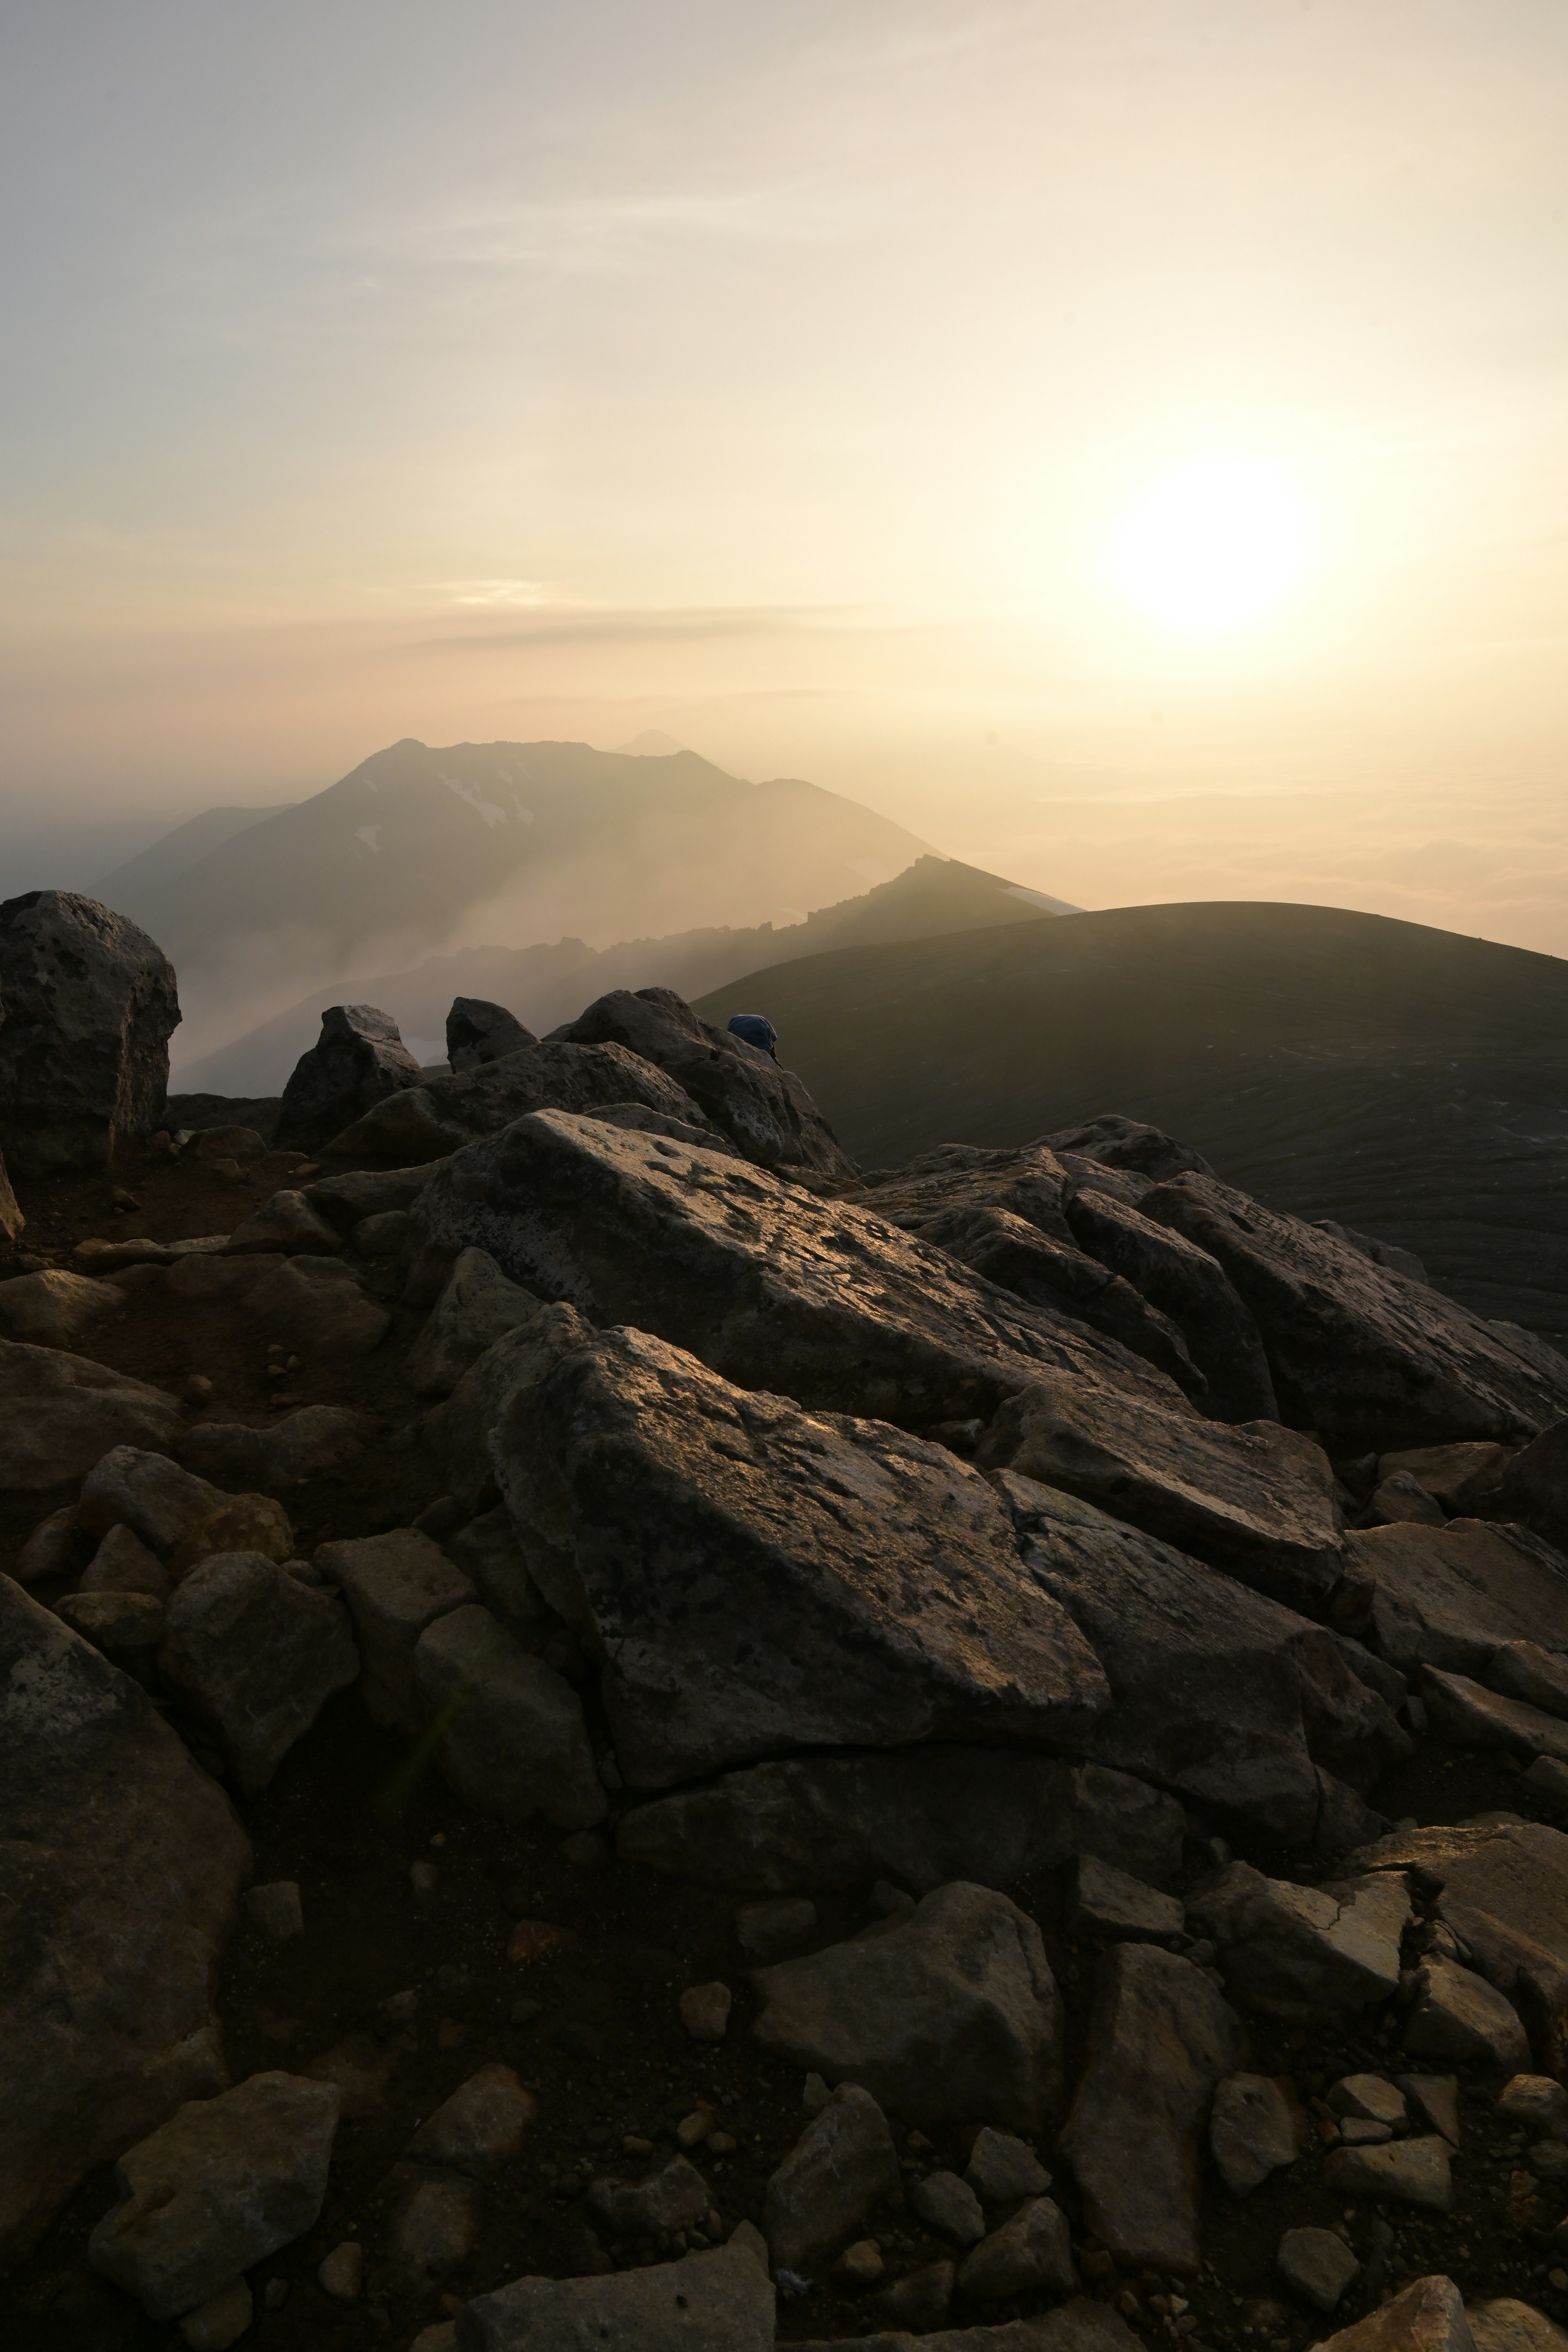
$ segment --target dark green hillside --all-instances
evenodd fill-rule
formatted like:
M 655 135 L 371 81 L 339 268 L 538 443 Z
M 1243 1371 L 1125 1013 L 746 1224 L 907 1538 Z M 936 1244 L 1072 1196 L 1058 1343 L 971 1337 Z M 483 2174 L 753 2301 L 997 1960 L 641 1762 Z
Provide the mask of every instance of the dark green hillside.
M 866 1163 L 889 1164 L 946 1139 L 1005 1143 L 1115 1109 L 1161 1125 L 1199 1148 L 1227 1180 L 1280 1207 L 1358 1226 L 1417 1251 L 1444 1286 L 1482 1313 L 1517 1320 L 1568 1345 L 1568 961 L 1382 918 L 1305 906 L 1223 902 L 1128 908 L 946 938 L 846 950 L 758 972 L 708 996 L 700 1009 L 713 1019 L 742 1005 L 768 1013 L 782 1033 L 781 1053 L 803 1076 L 849 1150 Z

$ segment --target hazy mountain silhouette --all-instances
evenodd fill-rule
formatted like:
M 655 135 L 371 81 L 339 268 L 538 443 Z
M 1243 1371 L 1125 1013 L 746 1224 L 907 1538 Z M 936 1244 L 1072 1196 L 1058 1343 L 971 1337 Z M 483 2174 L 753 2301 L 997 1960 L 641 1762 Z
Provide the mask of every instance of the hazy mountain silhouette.
M 253 1019 L 292 1001 L 312 982 L 406 964 L 430 950 L 499 940 L 526 942 L 576 932 L 596 947 L 708 923 L 782 920 L 891 877 L 929 847 L 916 835 L 851 801 L 795 778 L 745 783 L 687 750 L 654 756 L 598 751 L 584 743 L 497 743 L 431 749 L 409 738 L 374 755 L 325 791 L 218 841 L 182 866 L 177 850 L 160 864 L 157 845 L 100 886 L 106 900 L 157 938 L 182 975 L 190 1050 L 212 1045 L 242 1003 Z
M 92 894 L 107 904 L 148 900 L 150 895 L 163 893 L 182 881 L 203 858 L 268 819 L 296 804 L 279 803 L 258 808 L 223 806 L 207 809 L 161 836 L 147 848 L 113 868 L 92 887 Z
M 995 1145 L 1023 1139 L 1113 1108 L 1162 1126 L 1205 1153 L 1226 1180 L 1278 1207 L 1358 1228 L 1416 1251 L 1443 1286 L 1472 1307 L 1568 1341 L 1568 961 L 1383 918 L 1298 905 L 1228 903 L 1144 907 L 904 944 L 858 947 L 758 970 L 698 1007 L 714 1019 L 742 995 L 775 1022 L 783 1056 L 799 1071 L 847 1149 L 864 1162 L 889 1164 L 947 1139 Z
M 857 944 L 932 936 L 1076 912 L 1068 905 L 955 861 L 926 855 L 889 883 L 811 914 L 805 922 L 776 930 L 769 922 L 749 929 L 707 928 L 661 939 L 627 940 L 598 952 L 575 938 L 519 949 L 482 947 L 427 959 L 412 970 L 372 977 L 355 985 L 355 995 L 394 1013 L 406 1040 L 427 1060 L 443 1055 L 445 1017 L 454 997 L 467 994 L 502 1003 L 540 1034 L 574 1016 L 594 997 L 616 987 L 671 986 L 689 997 L 721 985 L 759 965 Z M 271 1020 L 194 1064 L 180 1065 L 178 1083 L 184 1088 L 240 1096 L 265 1096 L 282 1087 L 300 1055 L 316 1042 L 324 996 L 319 988 Z

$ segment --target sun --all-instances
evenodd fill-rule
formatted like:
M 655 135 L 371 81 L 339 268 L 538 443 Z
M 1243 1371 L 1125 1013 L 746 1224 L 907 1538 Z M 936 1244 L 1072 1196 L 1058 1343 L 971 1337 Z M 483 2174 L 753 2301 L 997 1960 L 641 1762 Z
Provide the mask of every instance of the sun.
M 1197 456 L 1153 483 L 1119 526 L 1108 552 L 1107 568 L 1111 580 L 1128 599 L 1169 626 L 1194 635 L 1217 635 L 1240 629 L 1276 607 L 1297 586 L 1312 562 L 1316 547 L 1311 509 L 1285 468 L 1258 457 L 1228 452 Z

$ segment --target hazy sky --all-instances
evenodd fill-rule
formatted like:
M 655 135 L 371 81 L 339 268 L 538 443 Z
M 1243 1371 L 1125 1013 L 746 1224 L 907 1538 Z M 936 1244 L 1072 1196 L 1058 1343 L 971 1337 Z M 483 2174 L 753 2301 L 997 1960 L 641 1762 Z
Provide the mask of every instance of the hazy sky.
M 653 724 L 750 776 L 795 772 L 872 800 L 947 847 L 1086 903 L 1238 894 L 1335 899 L 1567 952 L 1568 16 L 1560 0 L 907 0 L 540 5 L 61 0 L 0 18 L 0 146 L 7 360 L 0 377 L 4 876 L 47 854 L 61 870 L 210 802 L 275 801 L 321 787 L 383 742 L 570 734 L 609 746 Z M 1315 554 L 1297 590 L 1254 626 L 1199 638 L 1139 611 L 1107 577 L 1107 550 L 1152 481 L 1209 451 L 1264 460 L 1309 519 Z

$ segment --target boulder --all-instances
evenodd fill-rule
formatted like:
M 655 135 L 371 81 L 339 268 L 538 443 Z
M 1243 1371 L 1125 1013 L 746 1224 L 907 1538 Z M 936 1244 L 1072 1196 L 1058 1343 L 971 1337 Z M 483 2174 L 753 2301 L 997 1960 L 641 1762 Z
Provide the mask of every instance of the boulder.
M 616 991 L 595 1001 L 573 1023 L 552 1035 L 582 1047 L 617 1045 L 664 1071 L 700 1108 L 700 1118 L 729 1138 L 750 1161 L 775 1170 L 803 1168 L 831 1178 L 851 1177 L 855 1168 L 799 1078 L 767 1055 L 731 1034 L 700 1021 L 673 991 L 655 987 L 635 992 Z
M 119 2200 L 92 2231 L 88 2252 L 95 2269 L 140 2299 L 151 2317 L 170 2319 L 208 2300 L 254 2263 L 313 2229 L 321 2212 L 340 2105 L 336 2087 L 282 2073 L 258 2073 L 216 2098 L 187 2102 L 172 2119 L 122 2155 L 115 2169 Z
M 510 2067 L 492 2062 L 473 2074 L 419 2126 L 406 2152 L 412 2159 L 443 2165 L 479 2179 L 487 2179 L 521 2158 L 526 2136 L 538 2116 L 538 2101 Z
M 417 1394 L 447 1397 L 464 1375 L 502 1334 L 533 1319 L 542 1305 L 534 1294 L 508 1280 L 486 1252 L 471 1247 L 461 1252 L 406 1360 L 404 1374 Z
M 391 1315 L 365 1296 L 352 1267 L 336 1257 L 301 1256 L 288 1259 L 253 1286 L 246 1299 L 247 1318 L 264 1335 L 302 1353 L 353 1357 L 367 1354 L 378 1345 L 391 1324 Z
M 1476 2352 L 1459 2290 L 1449 2278 L 1438 2275 L 1421 2278 L 1363 2320 L 1324 2339 L 1318 2352 Z
M 1428 1958 L 1415 1972 L 1415 1996 L 1406 2020 L 1402 2046 L 1414 2056 L 1489 2063 L 1519 2072 L 1530 2063 L 1530 2044 L 1517 2011 L 1501 1992 L 1472 1971 L 1436 1956 Z
M 1390 1871 L 1313 1887 L 1268 1878 L 1250 1864 L 1236 1861 L 1188 1895 L 1188 1927 L 1214 1942 L 1229 1992 L 1246 2006 L 1287 2021 L 1306 2022 L 1324 2012 L 1352 2012 L 1393 1995 L 1400 1982 L 1400 1940 L 1413 1916 L 1403 1877 Z
M 767 1762 L 657 1800 L 623 1815 L 616 1837 L 622 1859 L 737 1892 L 769 1895 L 861 1887 L 885 1877 L 923 1892 L 959 1877 L 1003 1889 L 1079 1853 L 1096 1853 L 1152 1881 L 1168 1880 L 1180 1867 L 1185 1819 L 1176 1800 L 1126 1773 L 1014 1751 L 945 1744 L 936 1747 Z
M 1276 2256 L 1277 2265 L 1286 2283 L 1322 2312 L 1331 2312 L 1360 2272 L 1361 2265 L 1346 2241 L 1329 2229 L 1306 2227 L 1289 2230 L 1281 2237 Z
M 1409 1472 L 1398 1472 L 1382 1479 L 1374 1489 L 1364 1516 L 1368 1524 L 1413 1524 L 1437 1527 L 1446 1526 L 1448 1516 L 1441 1506 Z
M 1461 1491 L 1461 1507 L 1471 1494 L 1487 1515 L 1521 1520 L 1542 1531 L 1560 1546 L 1568 1546 L 1568 1421 L 1555 1415 L 1538 1435 L 1490 1476 L 1481 1474 Z
M 68 1349 L 85 1334 L 125 1311 L 126 1293 L 112 1282 L 51 1268 L 0 1282 L 0 1329 L 9 1340 L 58 1349 Z
M 1496 2112 L 1510 2126 L 1537 2137 L 1568 2137 L 1568 2088 L 1551 2078 L 1521 2072 L 1510 2078 L 1496 2101 Z
M 1175 1230 L 1144 1216 L 1137 1208 L 1096 1189 L 1074 1187 L 1063 1202 L 1067 1223 L 1079 1246 L 1127 1282 L 1181 1333 L 1189 1355 L 1206 1383 L 1205 1409 L 1219 1421 L 1237 1423 L 1278 1419 L 1278 1405 L 1258 1325 L 1216 1260 Z
M 386 1170 L 353 1170 L 314 1179 L 304 1189 L 304 1197 L 312 1209 L 342 1234 L 348 1234 L 369 1219 L 405 1212 L 444 1162 L 440 1158 L 429 1162 Z
M 475 1601 L 474 1587 L 435 1541 L 416 1528 L 408 1528 L 377 1536 L 336 1540 L 319 1546 L 315 1555 L 316 1569 L 342 1590 L 352 1616 L 362 1664 L 360 1691 L 374 1721 L 414 1737 L 426 1718 L 415 1669 L 416 1650 L 426 1630 L 442 1615 Z
M 1209 1177 L 1189 1171 L 1160 1184 L 1140 1203 L 1142 1214 L 1181 1234 L 1218 1261 L 1259 1328 L 1282 1416 L 1350 1453 L 1468 1441 L 1514 1444 L 1533 1436 L 1568 1412 L 1568 1363 L 1535 1344 L 1528 1352 L 1511 1343 L 1502 1330 L 1423 1284 L 1369 1259 L 1352 1244 L 1284 1213 L 1271 1210 Z
M 181 1404 L 165 1391 L 93 1361 L 52 1348 L 0 1340 L 0 1490 L 43 1492 L 81 1478 L 107 1450 L 118 1446 L 164 1447 L 184 1428 L 188 1415 Z
M 312 1589 L 258 1552 L 223 1552 L 203 1560 L 181 1580 L 169 1605 L 159 1655 L 162 1675 L 216 1735 L 243 1791 L 253 1796 L 268 1786 L 283 1758 L 311 1726 L 329 1696 L 356 1679 L 360 1662 L 342 1602 L 336 1595 Z
M 342 1246 L 342 1236 L 299 1190 L 280 1189 L 259 1205 L 229 1236 L 228 1253 L 238 1255 L 260 1254 L 334 1255 Z
M 1343 1545 L 1348 1589 L 1334 1607 L 1337 1620 L 1363 1634 L 1382 1656 L 1407 1672 L 1426 1664 L 1470 1675 L 1483 1672 L 1493 1653 L 1503 1643 L 1525 1640 L 1568 1650 L 1568 1559 L 1524 1527 L 1457 1518 L 1441 1527 L 1405 1523 L 1349 1532 Z
M 1465 1677 L 1428 1666 L 1422 1676 L 1421 1693 L 1435 1730 L 1457 1747 L 1498 1748 L 1531 1760 L 1542 1755 L 1568 1761 L 1568 1722 L 1524 1701 L 1493 1692 Z
M 1511 1456 L 1508 1448 L 1494 1443 L 1459 1442 L 1444 1445 L 1405 1449 L 1383 1454 L 1377 1465 L 1376 1479 L 1379 1485 L 1400 1474 L 1410 1475 L 1451 1515 L 1468 1509 L 1471 1490 L 1496 1486 Z
M 1446 2138 L 1435 2135 L 1341 2147 L 1325 2157 L 1323 2180 L 1332 2195 L 1409 2204 L 1447 2212 L 1452 2207 L 1453 2196 L 1450 2166 L 1452 2151 Z
M 865 2089 L 847 2082 L 837 2089 L 769 2179 L 764 2197 L 762 2225 L 774 2268 L 813 2277 L 820 2264 L 848 2240 L 880 2200 L 902 2201 L 902 2177 L 891 2133 L 878 2101 Z
M 815 1197 L 757 1169 L 659 1139 L 549 1109 L 458 1155 L 424 1191 L 412 1214 L 426 1240 L 450 1254 L 468 1245 L 486 1248 L 510 1279 L 573 1305 L 599 1324 L 626 1323 L 686 1349 L 742 1388 L 781 1390 L 805 1406 L 874 1415 L 916 1429 L 975 1415 L 988 1420 L 1000 1402 L 1043 1370 L 1075 1374 L 1086 1386 L 1116 1388 L 1183 1412 L 1191 1411 L 1175 1384 L 1112 1340 L 1002 1292 L 868 1212 Z
M 973 2139 L 964 2176 L 965 2183 L 984 2204 L 1002 2205 L 1043 2194 L 1051 2186 L 1051 2178 L 1027 2143 L 1015 2136 L 984 2126 Z
M 1435 1912 L 1468 1950 L 1476 1968 L 1521 2013 L 1542 2072 L 1562 2078 L 1568 2070 L 1568 1835 L 1543 1824 L 1516 1821 L 1506 1816 L 1448 1827 L 1397 1831 L 1350 1858 L 1356 1867 L 1399 1874 L 1408 1870 L 1435 1896 Z
M 116 1592 L 146 1594 L 164 1602 L 173 1590 L 174 1579 L 152 1549 L 126 1525 L 114 1525 L 104 1534 L 80 1580 L 79 1592 Z
M 14 1174 L 38 1179 L 66 1169 L 104 1169 L 121 1144 L 151 1133 L 162 1121 L 168 1087 L 168 1039 L 180 1019 L 174 969 L 146 933 L 98 902 L 71 893 L 40 889 L 0 904 L 0 1146 Z
M 748 1958 L 766 1962 L 781 1958 L 796 1949 L 816 1932 L 818 1922 L 817 1907 L 811 1900 L 784 1898 L 740 1906 L 734 1916 L 738 1939 Z
M 1516 2299 L 1500 2298 L 1472 2306 L 1467 2314 L 1477 2352 L 1564 2352 L 1568 2346 L 1568 2334 L 1535 2307 Z
M 397 1168 L 419 1165 L 499 1134 L 515 1121 L 544 1108 L 581 1114 L 631 1100 L 702 1131 L 706 1124 L 702 1112 L 682 1088 L 648 1062 L 616 1045 L 580 1045 L 545 1041 L 465 1072 L 427 1077 L 399 1096 L 389 1097 L 333 1138 L 323 1157 Z
M 102 1454 L 84 1481 L 77 1514 L 79 1526 L 97 1532 L 125 1527 L 168 1565 L 176 1579 L 198 1560 L 219 1549 L 244 1548 L 281 1562 L 293 1551 L 292 1528 L 278 1502 L 262 1495 L 236 1496 L 222 1491 L 159 1452 L 121 1444 Z
M 689 2254 L 678 2263 L 655 2264 L 601 2276 L 558 2280 L 531 2275 L 468 2301 L 457 2315 L 457 2352 L 600 2352 L 604 2345 L 636 2347 L 636 2352 L 773 2352 L 775 2294 L 765 2272 L 747 2249 L 734 2243 L 709 2252 Z
M 164 2118 L 181 2100 L 221 2088 L 226 2079 L 213 1996 L 217 1965 L 250 1864 L 249 1847 L 221 1790 L 198 1769 L 140 1688 L 7 1579 L 0 1578 L 0 1795 L 5 1814 L 5 1898 L 0 1910 L 0 2260 L 18 2260 L 86 2175 Z
M 996 1211 L 1022 1221 L 1064 1247 L 1073 1246 L 1073 1232 L 1066 1212 L 1072 1186 L 1068 1174 L 1047 1144 L 1037 1142 L 1019 1147 L 994 1149 L 964 1145 L 945 1145 L 912 1159 L 847 1196 L 905 1232 L 921 1234 L 933 1223 L 965 1212 Z
M 1261 1830 L 1292 1846 L 1312 1844 L 1326 1804 L 1320 1769 L 1354 1785 L 1370 1786 L 1385 1762 L 1408 1751 L 1409 1742 L 1382 1697 L 1355 1675 L 1331 1633 L 1066 1493 L 1006 1473 L 998 1480 L 1026 1541 L 1025 1559 L 1043 1590 L 1069 1612 L 1100 1660 L 1110 1685 L 1111 1704 L 1083 1743 L 1095 1760 L 1173 1790 L 1224 1819 Z
M 164 1601 L 147 1593 L 102 1591 L 67 1596 L 55 1604 L 57 1615 L 92 1645 L 133 1670 L 130 1654 L 155 1651 L 163 1633 L 166 1613 Z
M 559 1616 L 550 1608 L 529 1575 L 526 1561 L 503 1506 L 477 1516 L 445 1539 L 444 1548 L 456 1564 L 471 1579 L 479 1598 L 525 1649 L 542 1655 L 557 1646 L 557 1637 L 571 1642 Z
M 961 1881 L 926 1895 L 907 1916 L 873 1938 L 855 1940 L 753 1972 L 763 2008 L 752 2030 L 764 2046 L 833 2084 L 858 2083 L 884 2107 L 916 2122 L 976 2120 L 1037 2132 L 1059 2095 L 1063 2060 L 1063 2011 L 1037 1927 L 1005 1896 Z
M 535 1582 L 602 1660 L 602 1692 L 622 1771 L 633 1787 L 657 1787 L 791 1747 L 901 1744 L 931 1738 L 1062 1746 L 1080 1743 L 1108 1697 L 1097 1661 L 1064 1610 L 1047 1604 L 1020 1563 L 1012 1528 L 988 1483 L 947 1451 L 885 1424 L 803 1412 L 788 1400 L 734 1388 L 693 1358 L 639 1332 L 611 1330 L 561 1361 L 538 1388 L 514 1391 L 490 1441 L 498 1478 Z
M 181 1465 L 218 1486 L 234 1490 L 250 1490 L 281 1499 L 310 1479 L 344 1467 L 354 1461 L 377 1433 L 377 1423 L 366 1413 L 342 1406 L 313 1405 L 279 1415 L 260 1428 L 239 1423 L 202 1422 L 188 1429 L 174 1448 Z
M 1568 1717 L 1568 1656 L 1543 1648 L 1534 1641 L 1519 1641 L 1500 1645 L 1486 1665 L 1486 1681 L 1493 1690 L 1559 1717 Z
M 979 2199 L 968 2183 L 952 2171 L 937 2170 L 918 2180 L 912 2189 L 910 2200 L 918 2219 L 927 2227 L 950 2237 L 963 2248 L 977 2244 L 985 2235 L 985 2221 Z
M 447 1482 L 454 1498 L 471 1513 L 482 1514 L 499 1500 L 489 1442 L 504 1405 L 514 1390 L 536 1386 L 561 1358 L 594 1339 L 594 1328 L 570 1306 L 555 1305 L 539 1308 L 532 1317 L 494 1342 L 458 1382 L 451 1395 L 426 1416 L 422 1433 L 426 1446 L 445 1465 Z
M 723 1156 L 743 1160 L 746 1155 L 726 1136 L 712 1129 L 700 1127 L 654 1109 L 643 1103 L 613 1103 L 594 1108 L 586 1115 L 604 1124 L 660 1137 Z
M 1098 1968 L 1086 2065 L 1060 2144 L 1083 2195 L 1085 2224 L 1120 2261 L 1183 2274 L 1195 2272 L 1199 2259 L 1200 2142 L 1216 2085 L 1246 2061 L 1247 2037 L 1240 2021 L 1213 1982 L 1194 1963 L 1149 1945 L 1121 1944 L 1107 1953 Z
M 498 1061 L 513 1053 L 539 1047 L 540 1039 L 504 1007 L 484 1000 L 458 996 L 453 1001 L 445 1024 L 448 1063 L 453 1072 L 460 1073 Z
M 444 1778 L 471 1808 L 514 1825 L 538 1813 L 562 1830 L 578 1831 L 605 1820 L 608 1810 L 576 1692 L 547 1664 L 523 1649 L 489 1611 L 473 1602 L 440 1613 L 423 1632 L 414 1654 L 414 1677 L 425 1718 L 439 1727 L 433 1753 Z
M 1087 1936 L 1104 1940 L 1164 1941 L 1183 1934 L 1185 1908 L 1179 1900 L 1150 1887 L 1130 1874 L 1093 1856 L 1080 1856 L 1076 1864 L 1065 1915 L 1066 1932 L 1072 1937 Z
M 958 2282 L 962 2294 L 977 2302 L 995 2302 L 1042 2290 L 1062 2294 L 1071 2294 L 1079 2284 L 1072 2259 L 1069 2227 L 1065 2215 L 1049 2197 L 1032 2198 L 972 2252 L 960 2269 Z
M 433 2277 L 468 2260 L 479 2248 L 484 2220 L 484 2199 L 480 2187 L 447 2167 L 402 2163 L 395 2167 L 388 2179 L 392 2200 L 387 2243 L 395 2272 L 404 2287 L 426 2287 Z
M 1342 1576 L 1332 1467 L 1316 1443 L 1273 1422 L 1233 1426 L 1090 1389 L 1069 1376 L 1042 1372 L 1000 1408 L 978 1449 L 978 1463 L 1068 1491 L 1293 1607 L 1321 1606 Z
M 386 1097 L 421 1085 L 420 1066 L 404 1045 L 395 1021 L 388 1014 L 370 1005 L 337 1005 L 323 1010 L 319 1041 L 300 1058 L 285 1087 L 273 1133 L 273 1148 L 316 1152 Z
M 1306 2141 L 1306 2118 L 1299 2103 L 1280 2081 L 1254 2074 L 1240 2073 L 1226 2076 L 1216 2086 L 1209 2125 L 1209 2146 L 1221 2176 L 1233 2197 L 1244 2197 L 1277 2170 L 1293 2162 Z

